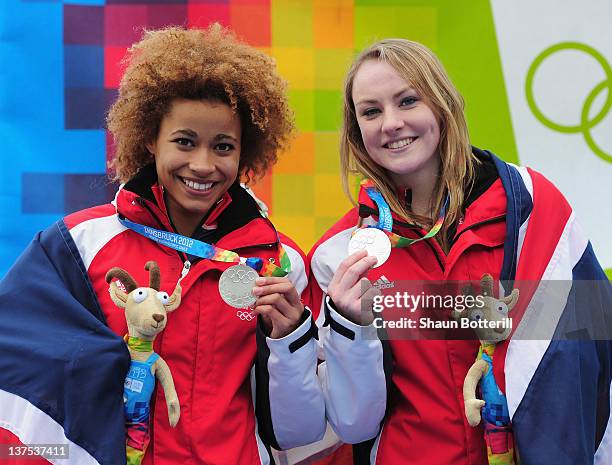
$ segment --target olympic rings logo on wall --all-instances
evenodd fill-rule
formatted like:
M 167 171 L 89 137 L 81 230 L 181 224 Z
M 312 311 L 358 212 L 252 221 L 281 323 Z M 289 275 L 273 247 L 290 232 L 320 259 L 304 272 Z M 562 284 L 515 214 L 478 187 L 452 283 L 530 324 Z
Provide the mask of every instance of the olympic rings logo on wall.
M 612 68 L 603 55 L 588 45 L 576 42 L 564 42 L 549 47 L 539 54 L 529 68 L 526 78 L 526 96 L 528 104 L 535 117 L 544 125 L 553 130 L 563 133 L 581 133 L 590 149 L 599 157 L 612 164 L 612 154 L 605 152 L 595 141 L 591 133 L 591 129 L 601 122 L 607 115 L 612 105 Z M 575 125 L 562 125 L 551 120 L 542 112 L 536 104 L 533 93 L 533 84 L 535 73 L 544 60 L 555 53 L 565 50 L 576 50 L 585 53 L 595 59 L 601 66 L 605 74 L 605 79 L 594 87 L 585 100 L 581 112 L 580 123 Z M 593 118 L 589 117 L 594 100 L 603 90 L 607 90 L 607 98 L 599 112 Z

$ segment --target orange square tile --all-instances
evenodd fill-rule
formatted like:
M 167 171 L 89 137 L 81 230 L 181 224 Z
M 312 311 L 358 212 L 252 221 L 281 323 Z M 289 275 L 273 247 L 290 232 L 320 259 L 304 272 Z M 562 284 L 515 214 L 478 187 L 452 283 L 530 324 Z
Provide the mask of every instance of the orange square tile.
M 313 132 L 302 132 L 293 140 L 289 150 L 279 155 L 279 160 L 274 168 L 274 174 L 312 174 L 314 169 L 315 139 Z
M 352 3 L 340 1 L 327 2 L 323 5 L 313 7 L 313 39 L 315 48 L 353 48 L 354 10 Z
M 272 172 L 268 171 L 265 176 L 256 182 L 257 183 L 252 182 L 249 186 L 253 191 L 258 199 L 265 203 L 269 210 L 273 207 L 272 203 L 273 177 Z

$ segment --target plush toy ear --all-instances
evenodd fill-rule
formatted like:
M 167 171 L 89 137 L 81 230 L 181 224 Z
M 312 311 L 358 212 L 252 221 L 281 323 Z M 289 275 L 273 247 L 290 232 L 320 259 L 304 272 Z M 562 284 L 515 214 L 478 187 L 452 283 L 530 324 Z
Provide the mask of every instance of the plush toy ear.
M 486 273 L 481 278 L 481 289 L 482 295 L 492 297 L 494 297 L 493 289 L 494 283 L 493 277 L 490 274 Z
M 110 283 L 109 293 L 111 298 L 116 305 L 121 308 L 126 308 L 128 296 L 125 292 L 118 288 L 116 280 Z
M 510 311 L 516 304 L 518 300 L 519 296 L 519 290 L 517 289 L 513 289 L 512 293 L 508 296 L 502 299 L 504 303 L 508 306 L 508 310 Z
M 169 296 L 169 300 L 168 304 L 163 305 L 168 313 L 174 310 L 180 305 L 181 301 L 181 295 L 182 289 L 179 282 L 176 286 L 171 296 Z

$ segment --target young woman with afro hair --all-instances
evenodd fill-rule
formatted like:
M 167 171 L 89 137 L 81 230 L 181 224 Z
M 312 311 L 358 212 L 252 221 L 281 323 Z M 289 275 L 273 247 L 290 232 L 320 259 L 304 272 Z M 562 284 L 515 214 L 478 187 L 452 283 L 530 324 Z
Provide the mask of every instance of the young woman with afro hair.
M 117 464 L 126 462 L 126 430 L 123 401 L 124 381 L 131 361 L 123 337 L 127 332 L 125 313 L 112 302 L 105 276 L 112 266 L 126 270 L 140 286 L 150 281 L 144 264 L 153 259 L 160 267 L 160 290 L 173 290 L 180 278 L 183 298 L 178 309 L 167 316 L 167 325 L 152 347 L 170 366 L 180 405 L 180 420 L 171 428 L 161 387 L 153 393 L 147 419 L 134 440 L 128 423 L 128 446 L 137 452 L 136 464 L 246 464 L 274 463 L 270 448 L 285 449 L 318 440 L 325 431 L 323 398 L 316 377 L 316 351 L 311 313 L 298 298 L 306 285 L 305 257 L 293 242 L 275 230 L 258 201 L 241 184 L 266 174 L 289 141 L 293 125 L 284 82 L 277 74 L 273 60 L 260 51 L 241 43 L 218 23 L 205 30 L 174 28 L 150 31 L 128 50 L 118 97 L 108 113 L 108 127 L 114 138 L 114 157 L 109 164 L 121 185 L 113 202 L 71 214 L 38 235 L 2 281 L 4 301 L 0 319 L 2 330 L 19 336 L 0 343 L 0 352 L 14 357 L 3 357 L 2 368 L 14 374 L 12 384 L 1 386 L 0 425 L 20 442 L 70 444 L 70 463 Z M 240 264 L 235 281 L 259 274 L 250 295 L 241 295 L 240 281 L 223 288 L 223 272 Z

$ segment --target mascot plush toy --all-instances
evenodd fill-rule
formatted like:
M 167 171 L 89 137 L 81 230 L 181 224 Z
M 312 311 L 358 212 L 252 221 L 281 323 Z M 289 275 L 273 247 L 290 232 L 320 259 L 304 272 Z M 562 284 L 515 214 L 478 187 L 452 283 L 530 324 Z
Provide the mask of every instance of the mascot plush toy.
M 519 296 L 519 289 L 514 289 L 510 295 L 502 299 L 495 299 L 493 292 L 493 277 L 486 273 L 481 279 L 481 287 L 482 295 L 479 301 L 485 304 L 481 306 L 476 305 L 469 308 L 466 315 L 461 314 L 461 318 L 467 318 L 474 323 L 480 320 L 486 322 L 488 327 L 478 325 L 474 330 L 481 343 L 476 361 L 469 370 L 464 381 L 463 392 L 466 416 L 469 424 L 475 428 L 483 418 L 489 465 L 514 465 L 514 445 L 511 425 L 506 397 L 499 388 L 493 374 L 493 360 L 496 344 L 508 338 L 512 328 L 508 321 L 508 313 L 517 303 Z M 476 398 L 476 387 L 480 386 L 482 400 Z
M 125 310 L 128 332 L 126 340 L 131 358 L 131 364 L 124 386 L 124 401 L 127 434 L 126 443 L 127 465 L 137 465 L 142 462 L 149 440 L 149 424 L 150 400 L 155 384 L 155 378 L 159 379 L 164 390 L 168 411 L 170 425 L 174 427 L 178 422 L 180 414 L 180 406 L 170 369 L 165 361 L 153 351 L 152 345 L 156 335 L 165 328 L 167 321 L 167 313 L 173 311 L 179 306 L 181 298 L 181 288 L 178 282 L 171 296 L 164 292 L 160 292 L 160 271 L 156 262 L 150 261 L 145 264 L 145 270 L 149 271 L 149 287 L 139 287 L 134 279 L 125 270 L 115 267 L 109 270 L 106 275 L 106 280 L 110 285 L 109 292 L 114 303 Z M 127 292 L 122 291 L 113 279 L 118 279 Z

